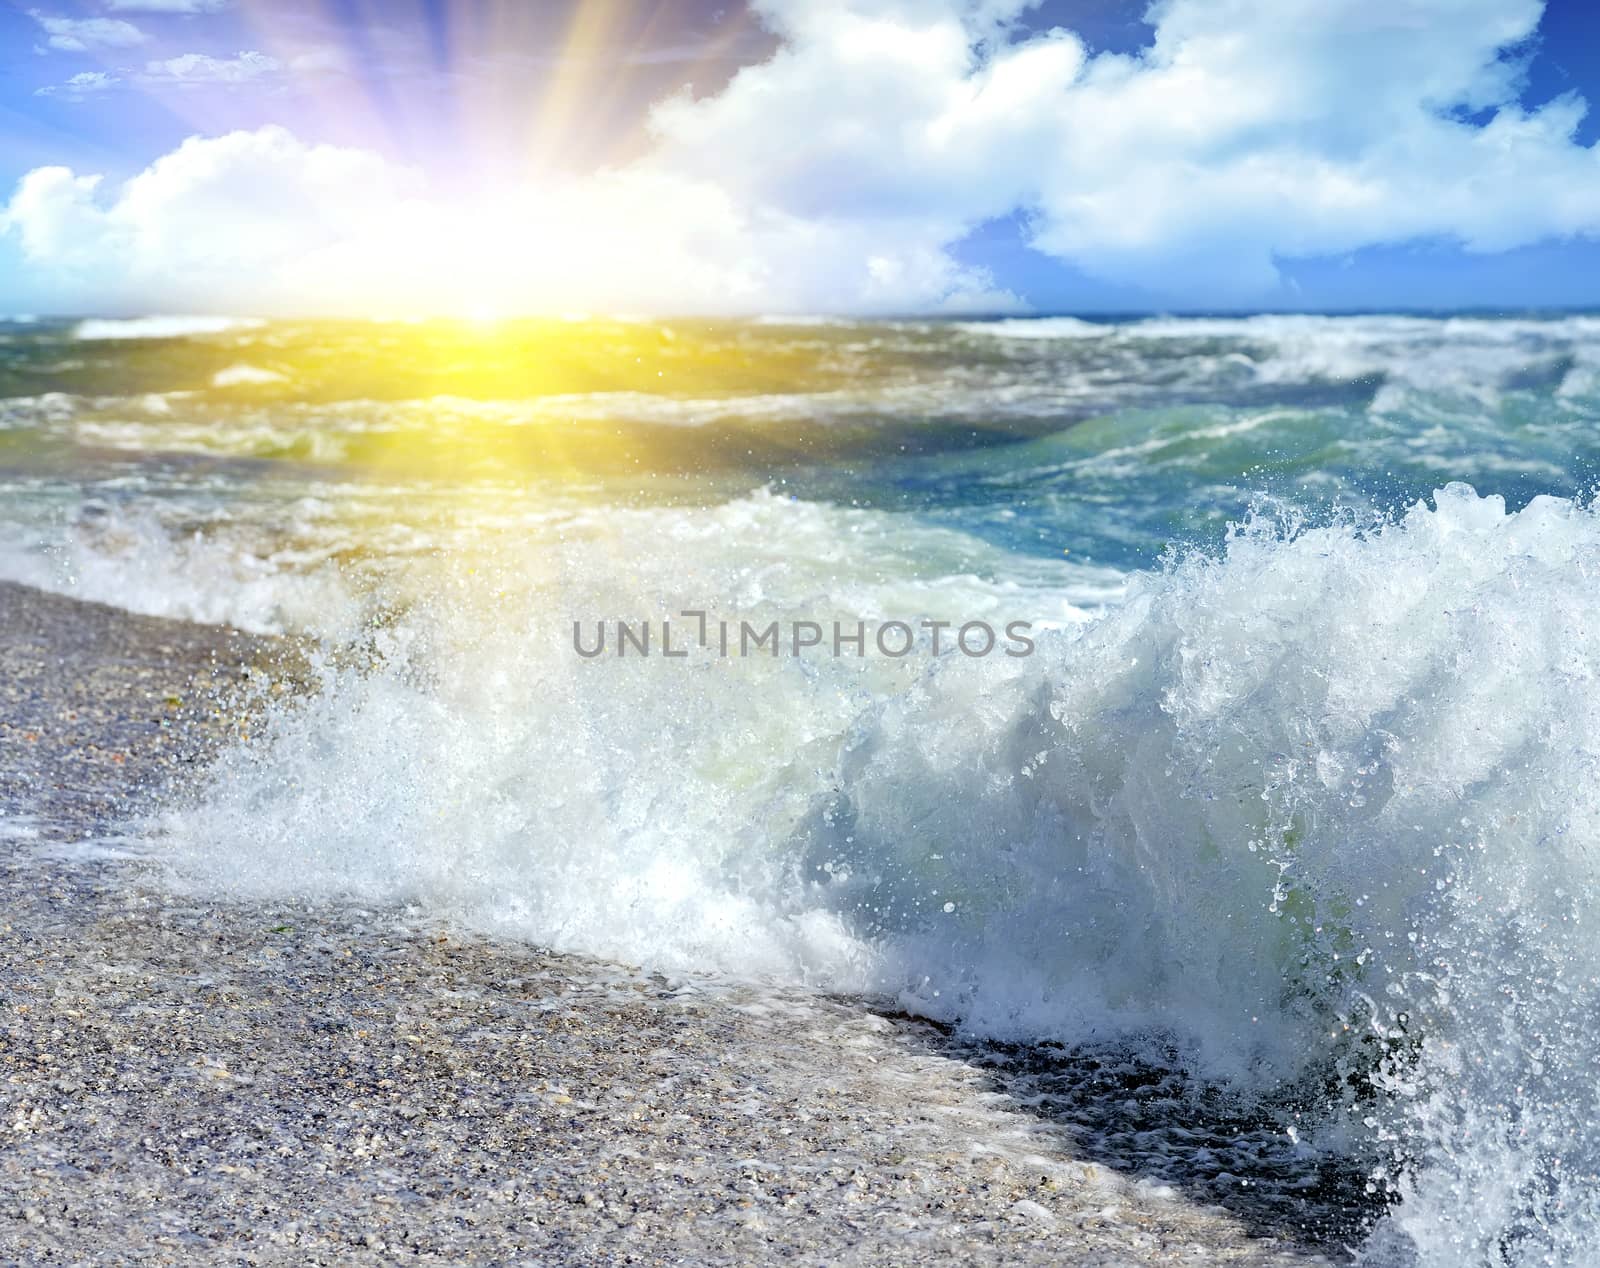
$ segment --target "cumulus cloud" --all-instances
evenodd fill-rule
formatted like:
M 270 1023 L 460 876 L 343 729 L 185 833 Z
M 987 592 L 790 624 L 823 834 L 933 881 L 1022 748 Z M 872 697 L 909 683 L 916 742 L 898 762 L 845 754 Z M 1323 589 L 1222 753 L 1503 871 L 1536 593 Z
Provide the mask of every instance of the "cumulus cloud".
M 76 74 L 60 85 L 48 85 L 35 90 L 34 96 L 47 97 L 56 96 L 68 101 L 81 102 L 90 96 L 105 92 L 119 85 L 122 81 L 117 77 L 101 71 L 90 71 Z
M 277 128 L 189 142 L 113 193 L 63 168 L 30 172 L 7 209 L 11 230 L 40 272 L 91 269 L 84 282 L 186 308 L 429 307 L 906 310 L 1001 308 L 1017 302 L 956 260 L 951 248 L 986 219 L 1020 214 L 1033 247 L 1090 275 L 1201 303 L 1246 302 L 1278 285 L 1278 261 L 1423 238 L 1447 238 L 1479 252 L 1600 230 L 1600 153 L 1573 140 L 1586 103 L 1571 94 L 1530 110 L 1518 104 L 1518 63 L 1506 55 L 1537 30 L 1541 0 L 1158 0 L 1148 13 L 1155 40 L 1140 56 L 1091 54 L 1071 31 L 1021 32 L 1027 0 L 756 0 L 759 15 L 783 40 L 777 53 L 705 99 L 675 98 L 656 109 L 652 153 L 627 167 L 574 181 L 457 201 L 429 188 L 422 175 L 361 151 L 310 145 Z
M 1142 56 L 1090 55 L 1070 31 L 1056 30 L 1013 42 L 995 34 L 1024 4 L 928 3 L 895 0 L 764 0 L 763 11 L 787 40 L 770 64 L 741 73 L 715 100 L 672 102 L 658 116 L 664 150 L 682 170 L 712 171 L 742 199 L 808 214 L 888 218 L 909 208 L 942 217 L 954 230 L 1019 209 L 1027 215 L 1032 246 L 1101 278 L 1168 291 L 1212 290 L 1227 300 L 1273 287 L 1279 258 L 1333 253 L 1427 236 L 1457 239 L 1471 249 L 1495 250 L 1600 228 L 1600 158 L 1571 140 L 1585 104 L 1570 96 L 1528 113 L 1516 105 L 1516 65 L 1500 55 L 1536 31 L 1541 0 L 1161 0 L 1149 10 L 1155 42 Z M 1493 111 L 1483 127 L 1464 121 L 1462 112 Z
M 82 53 L 98 49 L 115 49 L 133 47 L 145 43 L 148 37 L 139 28 L 124 20 L 104 18 L 79 19 L 50 15 L 37 10 L 30 10 L 29 15 L 46 34 L 46 46 L 51 50 Z

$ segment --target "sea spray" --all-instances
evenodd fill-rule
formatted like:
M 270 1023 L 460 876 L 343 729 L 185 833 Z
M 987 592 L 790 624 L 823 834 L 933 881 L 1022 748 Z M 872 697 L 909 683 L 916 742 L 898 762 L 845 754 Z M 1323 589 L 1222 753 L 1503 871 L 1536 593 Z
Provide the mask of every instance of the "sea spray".
M 377 668 L 333 670 L 322 693 L 280 710 L 262 736 L 225 755 L 206 791 L 165 825 L 182 882 L 232 893 L 341 895 L 401 903 L 487 930 L 672 968 L 783 975 L 878 994 L 985 1035 L 1071 1041 L 1145 1037 L 1266 1106 L 1288 1088 L 1320 1088 L 1320 1130 L 1370 1162 L 1372 1185 L 1401 1199 L 1368 1246 L 1373 1263 L 1579 1263 L 1596 1235 L 1596 1055 L 1586 1035 L 1600 973 L 1593 918 L 1600 825 L 1600 635 L 1590 617 L 1600 564 L 1600 517 L 1574 502 L 1539 497 L 1518 513 L 1456 484 L 1390 522 L 1337 521 L 1310 528 L 1261 515 L 1235 529 L 1218 555 L 1191 554 L 1138 581 L 1127 602 L 1084 629 L 1048 633 L 1028 660 L 933 659 L 888 675 L 829 660 L 576 663 L 530 590 L 502 590 L 488 606 L 465 581 L 383 631 Z M 601 616 L 645 590 L 670 592 L 682 553 L 608 568 L 598 549 L 573 559 L 562 598 L 587 597 Z M 812 608 L 817 593 L 773 575 L 762 594 L 774 617 Z M 695 570 L 706 583 L 722 555 L 706 553 Z

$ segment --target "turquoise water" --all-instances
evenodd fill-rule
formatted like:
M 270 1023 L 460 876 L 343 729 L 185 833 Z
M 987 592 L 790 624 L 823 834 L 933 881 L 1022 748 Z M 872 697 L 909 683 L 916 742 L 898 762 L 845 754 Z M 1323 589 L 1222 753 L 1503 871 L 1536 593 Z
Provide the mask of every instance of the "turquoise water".
M 184 338 L 80 339 L 78 323 L 4 327 L 0 335 L 1 453 L 37 462 L 49 445 L 78 478 L 99 468 L 182 494 L 202 481 L 181 463 L 207 457 L 216 489 L 230 484 L 216 461 L 290 465 L 307 483 L 367 476 L 373 453 L 423 437 L 472 432 L 465 456 L 443 445 L 419 484 L 500 479 L 535 488 L 559 471 L 560 494 L 591 488 L 628 505 L 663 497 L 734 496 L 764 485 L 801 498 L 913 514 L 1026 555 L 1062 556 L 1125 570 L 1149 567 L 1169 545 L 1215 545 L 1227 524 L 1267 497 L 1314 516 L 1334 509 L 1391 514 L 1453 479 L 1502 495 L 1515 508 L 1541 493 L 1580 498 L 1595 481 L 1600 317 L 1274 317 L 1083 322 L 1072 319 L 930 324 L 662 324 L 592 330 L 585 364 L 542 365 L 548 340 L 536 330 L 494 355 L 441 349 L 409 327 L 242 327 Z M 577 457 L 522 442 L 534 430 L 577 439 Z M 231 472 L 240 486 L 277 475 L 270 470 Z

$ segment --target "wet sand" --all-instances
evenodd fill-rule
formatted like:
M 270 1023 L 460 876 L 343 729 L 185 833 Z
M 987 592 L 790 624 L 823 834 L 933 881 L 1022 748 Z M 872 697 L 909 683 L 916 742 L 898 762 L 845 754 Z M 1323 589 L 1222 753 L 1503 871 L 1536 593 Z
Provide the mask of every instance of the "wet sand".
M 924 1024 L 800 990 L 658 977 L 633 968 L 463 937 L 392 911 L 197 901 L 163 884 L 158 848 L 103 844 L 250 719 L 249 682 L 294 682 L 300 658 L 295 646 L 202 626 L 146 618 L 0 583 L 0 1261 L 23 1263 L 743 1263 L 1306 1264 L 1324 1261 L 1279 1229 L 1093 1160 L 1068 1122 L 1027 1108 L 987 1064 Z

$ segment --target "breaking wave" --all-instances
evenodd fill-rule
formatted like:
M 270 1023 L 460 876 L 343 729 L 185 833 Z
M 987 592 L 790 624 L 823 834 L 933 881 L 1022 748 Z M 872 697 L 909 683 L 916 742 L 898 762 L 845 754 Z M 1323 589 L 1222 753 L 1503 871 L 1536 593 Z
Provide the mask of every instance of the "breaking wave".
M 403 903 L 480 928 L 668 968 L 782 975 L 879 995 L 985 1035 L 1069 1040 L 1156 1035 L 1247 1098 L 1315 1087 L 1322 1130 L 1371 1159 L 1373 1183 L 1402 1199 L 1368 1244 L 1373 1262 L 1575 1262 L 1600 1233 L 1595 1135 L 1600 1059 L 1587 1036 L 1600 980 L 1600 944 L 1590 924 L 1600 865 L 1600 634 L 1588 617 L 1600 561 L 1600 517 L 1576 502 L 1540 497 L 1519 513 L 1457 484 L 1394 520 L 1314 526 L 1262 515 L 1231 533 L 1222 553 L 1176 559 L 1099 618 L 1060 621 L 1028 659 L 921 658 L 889 666 L 850 659 L 577 659 L 551 615 L 622 616 L 643 590 L 675 604 L 720 583 L 762 617 L 891 606 L 864 569 L 859 590 L 812 587 L 798 564 L 717 575 L 727 543 L 694 529 L 619 566 L 600 541 L 568 548 L 562 575 L 530 590 L 505 576 L 428 587 L 435 600 L 376 637 L 377 670 L 330 669 L 320 694 L 277 713 L 264 736 L 226 755 L 208 791 L 166 824 L 186 882 L 234 893 L 341 895 Z M 1036 602 L 974 578 L 948 608 Z M 939 585 L 927 578 L 891 601 L 937 611 Z

